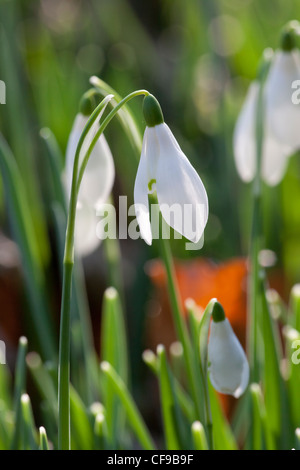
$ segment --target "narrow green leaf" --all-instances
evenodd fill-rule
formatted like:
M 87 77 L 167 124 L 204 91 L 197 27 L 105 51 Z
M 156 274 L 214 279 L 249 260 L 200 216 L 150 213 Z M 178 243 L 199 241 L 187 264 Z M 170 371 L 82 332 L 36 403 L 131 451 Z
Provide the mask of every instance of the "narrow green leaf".
M 20 400 L 21 405 L 20 408 L 21 408 L 20 437 L 20 450 L 35 450 L 38 448 L 36 440 L 36 433 L 33 416 L 30 399 L 27 393 L 23 393 Z
M 174 390 L 174 386 L 172 382 L 172 378 L 167 361 L 165 349 L 162 345 L 157 346 L 158 366 L 158 374 L 160 386 L 160 394 L 162 413 L 164 432 L 166 449 L 171 450 L 178 450 L 186 447 L 187 433 L 184 433 L 182 416 L 179 409 Z
M 121 303 L 117 292 L 115 288 L 111 287 L 105 291 L 104 295 L 102 315 L 101 340 L 101 356 L 102 360 L 109 362 L 114 368 L 126 385 L 128 381 L 128 365 L 125 327 Z M 112 392 L 112 386 L 111 381 L 106 379 L 103 382 L 104 402 L 106 410 L 106 418 L 108 427 L 109 437 L 113 446 L 118 445 L 115 440 L 117 436 L 122 436 L 125 418 L 122 408 L 116 397 Z
M 136 437 L 140 443 L 143 449 L 148 450 L 155 450 L 155 445 L 142 417 L 135 404 L 133 399 L 130 394 L 124 382 L 111 365 L 107 362 L 101 362 L 101 369 L 103 373 L 109 380 L 113 387 L 113 391 L 117 394 L 127 414 L 129 424 L 134 432 Z
M 45 292 L 45 282 L 38 251 L 36 239 L 32 227 L 32 222 L 31 209 L 28 204 L 26 198 L 22 179 L 12 154 L 5 140 L 0 135 L 0 168 L 5 188 L 5 192 L 12 229 L 22 255 L 22 263 L 30 306 L 30 312 L 34 331 L 36 339 L 45 358 L 50 359 L 56 356 L 56 350 L 54 338 L 53 325 L 50 318 Z
M 281 429 L 282 409 L 281 383 L 279 351 L 278 350 L 279 340 L 278 335 L 275 334 L 275 327 L 271 317 L 266 295 L 264 284 L 264 274 L 262 271 L 259 278 L 260 286 L 261 309 L 262 323 L 262 329 L 264 353 L 264 392 L 268 423 L 275 436 L 279 437 Z
M 192 428 L 192 433 L 194 444 L 195 450 L 207 450 L 209 449 L 205 432 L 203 425 L 199 421 L 195 421 L 192 425 L 191 430 Z
M 12 449 L 18 449 L 20 441 L 21 415 L 21 395 L 25 392 L 26 382 L 26 366 L 25 359 L 28 345 L 27 338 L 21 337 L 19 340 L 18 352 L 17 357 L 15 373 L 14 399 L 15 425 L 15 430 L 11 446 Z
M 186 418 L 187 418 L 188 422 L 192 421 L 195 415 L 195 407 L 192 400 L 174 375 L 172 378 L 174 389 L 175 394 L 182 411 Z M 159 371 L 158 360 L 156 355 L 150 350 L 145 350 L 142 357 L 144 362 L 145 362 L 154 374 L 158 377 Z M 169 369 L 169 373 L 172 374 L 172 373 Z
M 212 417 L 213 429 L 213 434 L 214 450 L 236 450 L 238 447 L 231 429 L 229 424 L 222 410 L 217 394 L 208 380 L 208 385 L 210 400 Z
M 300 332 L 293 328 L 289 326 L 285 326 L 283 329 L 283 333 L 285 338 L 286 344 L 287 374 L 287 379 L 289 402 L 291 416 L 293 427 L 300 427 L 300 402 L 299 398 L 300 382 L 300 373 L 299 369 L 300 359 Z
M 95 449 L 98 450 L 103 450 L 107 449 L 107 445 L 108 433 L 106 420 L 105 415 L 104 413 L 97 413 L 96 417 L 95 418 L 94 430 L 95 438 Z
M 83 402 L 74 388 L 71 385 L 70 390 L 70 406 L 71 428 L 72 444 L 71 448 L 81 450 L 92 450 L 94 441 L 93 436 L 93 429 L 88 414 L 88 412 Z
M 39 440 L 40 438 L 39 450 L 49 450 L 49 446 L 48 442 L 47 435 L 45 428 L 41 426 L 39 429 Z
M 121 124 L 129 139 L 133 147 L 136 151 L 136 156 L 137 160 L 138 160 L 142 146 L 142 142 L 141 135 L 140 131 L 132 114 L 127 106 L 124 106 L 119 112 L 118 114 Z M 102 80 L 97 77 L 93 76 L 90 80 L 91 84 L 104 96 L 111 94 L 114 94 L 114 99 L 118 104 L 123 98 L 112 88 L 106 83 Z
M 265 405 L 262 392 L 260 386 L 257 384 L 251 384 L 250 390 L 252 399 L 253 409 L 253 439 L 252 450 L 261 450 L 265 448 L 268 450 L 275 450 L 276 448 L 271 429 L 270 429 L 267 417 Z

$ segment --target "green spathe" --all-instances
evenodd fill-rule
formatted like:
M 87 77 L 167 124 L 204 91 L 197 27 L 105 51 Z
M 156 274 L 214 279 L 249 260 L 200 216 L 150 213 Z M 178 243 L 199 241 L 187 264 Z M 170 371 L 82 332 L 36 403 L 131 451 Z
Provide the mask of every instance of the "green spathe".
M 165 121 L 164 120 L 163 114 L 159 103 L 156 98 L 152 95 L 150 94 L 144 98 L 143 105 L 143 112 L 147 127 L 153 127 L 157 125 L 161 124 Z
M 98 105 L 100 102 L 102 97 L 98 91 L 94 89 L 90 89 L 83 95 L 80 101 L 79 108 L 80 112 L 85 116 L 90 116 L 94 110 Z
M 127 456 L 123 457 L 119 455 L 115 454 L 112 456 L 108 457 L 107 462 L 108 465 L 112 464 L 113 465 L 129 465 L 133 466 L 137 468 L 141 462 L 142 457 Z
M 299 36 L 300 30 L 300 24 L 297 20 L 293 20 L 288 23 L 285 26 L 282 31 L 280 47 L 283 51 L 288 52 L 290 52 L 297 47 L 296 41 L 296 37 Z
M 225 318 L 225 313 L 223 308 L 221 304 L 217 301 L 216 301 L 213 307 L 212 316 L 213 320 L 215 323 L 224 321 L 226 317 Z

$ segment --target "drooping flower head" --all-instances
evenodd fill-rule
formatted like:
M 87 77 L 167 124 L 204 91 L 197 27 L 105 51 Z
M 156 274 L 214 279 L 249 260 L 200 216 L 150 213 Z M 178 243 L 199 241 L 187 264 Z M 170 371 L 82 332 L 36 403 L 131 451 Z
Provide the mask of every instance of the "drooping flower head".
M 81 183 L 78 198 L 75 231 L 75 251 L 80 256 L 84 256 L 92 252 L 100 244 L 100 238 L 96 235 L 97 223 L 96 212 L 107 201 L 113 186 L 115 175 L 115 170 L 113 158 L 107 142 L 103 134 L 101 134 L 94 147 L 89 158 Z M 67 146 L 66 157 L 65 177 L 68 196 L 70 196 L 74 161 L 77 145 L 91 113 L 97 103 L 92 99 L 95 95 L 92 93 L 84 96 L 81 105 L 81 110 L 76 117 L 69 138 Z M 109 94 L 106 98 L 106 103 L 98 117 L 91 127 L 84 141 L 80 151 L 79 162 L 79 169 L 86 153 L 97 131 L 101 117 L 104 111 L 106 106 L 113 96 Z
M 164 121 L 163 115 L 159 104 L 153 95 L 144 97 L 143 110 L 146 124 L 140 161 L 135 181 L 134 194 L 135 210 L 142 238 L 151 246 L 152 236 L 149 211 L 148 195 L 156 189 L 158 202 L 162 216 L 167 224 L 191 241 L 195 243 L 199 241 L 203 233 L 208 217 L 208 201 L 205 188 L 199 176 L 181 149 L 170 129 Z M 178 209 L 172 212 L 172 208 Z
M 222 305 L 216 301 L 213 307 L 212 318 L 208 348 L 208 369 L 210 376 L 210 380 L 214 388 L 220 393 L 232 395 L 237 398 L 243 394 L 249 382 L 249 365 L 244 351 L 229 322 L 226 318 Z
M 291 31 L 284 33 L 280 49 L 273 54 L 269 49 L 265 52 L 263 62 L 268 71 L 265 81 L 258 78 L 250 86 L 246 98 L 235 127 L 233 142 L 235 163 L 242 181 L 249 182 L 253 180 L 257 171 L 257 123 L 260 87 L 263 87 L 262 102 L 262 110 L 263 116 L 262 123 L 263 129 L 262 158 L 260 172 L 262 178 L 268 185 L 273 186 L 279 183 L 283 177 L 288 163 L 288 157 L 292 155 L 295 150 L 300 147 L 299 125 L 300 121 L 300 104 L 293 103 L 292 98 L 293 90 L 293 83 L 300 78 L 300 54 L 293 39 L 293 35 Z
M 280 143 L 294 150 L 300 148 L 300 135 L 299 131 L 300 117 L 300 104 L 295 102 L 292 97 L 295 88 L 293 84 L 300 79 L 300 53 L 298 48 L 296 47 L 295 34 L 299 34 L 299 23 L 294 21 L 287 25 L 282 34 L 281 45 L 280 49 L 275 52 L 271 67 L 268 76 L 265 89 L 266 99 L 266 107 L 270 124 L 270 129 Z

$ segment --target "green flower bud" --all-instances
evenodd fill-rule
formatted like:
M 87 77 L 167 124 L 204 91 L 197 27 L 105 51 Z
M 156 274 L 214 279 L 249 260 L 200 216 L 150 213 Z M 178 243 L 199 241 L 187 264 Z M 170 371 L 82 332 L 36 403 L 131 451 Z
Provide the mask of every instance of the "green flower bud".
M 143 105 L 143 112 L 147 127 L 153 127 L 160 124 L 164 123 L 164 119 L 162 111 L 159 103 L 156 98 L 152 95 L 149 95 L 144 98 Z
M 215 323 L 224 321 L 226 317 L 225 318 L 225 313 L 223 308 L 221 304 L 217 301 L 216 301 L 213 306 L 212 315 L 213 320 Z

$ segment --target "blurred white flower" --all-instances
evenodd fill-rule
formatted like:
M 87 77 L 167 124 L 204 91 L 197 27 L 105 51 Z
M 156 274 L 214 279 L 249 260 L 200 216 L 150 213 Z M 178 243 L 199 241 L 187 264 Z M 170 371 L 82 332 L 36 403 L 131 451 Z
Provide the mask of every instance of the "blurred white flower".
M 106 203 L 113 186 L 115 175 L 115 170 L 113 158 L 107 142 L 103 134 L 101 134 L 92 151 L 85 169 L 80 188 L 78 198 L 75 228 L 75 252 L 80 256 L 85 256 L 95 250 L 102 240 L 96 235 L 97 219 L 97 211 L 102 205 Z M 69 137 L 66 154 L 65 180 L 68 196 L 70 197 L 74 161 L 77 145 L 89 117 L 79 113 L 76 117 Z M 81 149 L 79 159 L 79 169 L 83 161 L 85 155 L 97 131 L 101 117 L 104 111 L 105 106 L 86 136 Z M 112 97 L 110 94 L 106 99 L 106 105 Z
M 268 115 L 269 125 L 272 132 L 280 143 L 295 150 L 300 147 L 300 134 L 299 130 L 300 122 L 300 104 L 292 101 L 293 88 L 292 86 L 293 82 L 300 79 L 300 54 L 299 50 L 294 48 L 290 51 L 277 50 L 274 55 L 270 70 L 266 81 L 265 88 L 266 108 Z
M 250 86 L 243 106 L 238 118 L 235 128 L 233 141 L 235 162 L 239 175 L 243 181 L 248 182 L 252 181 L 255 176 L 257 168 L 256 145 L 256 111 L 258 100 L 260 86 L 258 81 L 254 81 Z M 292 152 L 292 148 L 278 139 L 271 126 L 270 116 L 272 111 L 267 105 L 266 107 L 265 114 L 263 142 L 261 170 L 261 175 L 266 184 L 273 186 L 280 182 L 286 169 L 288 158 Z M 267 85 L 264 90 L 267 91 Z
M 199 176 L 181 149 L 170 129 L 164 122 L 160 107 L 155 98 L 150 95 L 144 99 L 144 114 L 147 126 L 144 134 L 142 151 L 134 188 L 134 199 L 136 215 L 142 237 L 150 246 L 152 242 L 152 236 L 149 213 L 148 194 L 156 189 L 159 207 L 162 215 L 167 224 L 191 241 L 197 243 L 202 236 L 208 217 L 208 201 L 205 188 Z
M 222 306 L 217 301 L 214 308 L 219 309 L 218 316 L 214 317 L 214 310 L 212 319 L 208 347 L 208 369 L 210 376 L 210 380 L 214 388 L 219 392 L 225 394 L 230 394 L 237 398 L 243 394 L 249 382 L 249 365 L 245 353 L 236 336 L 229 322 L 225 317 Z

